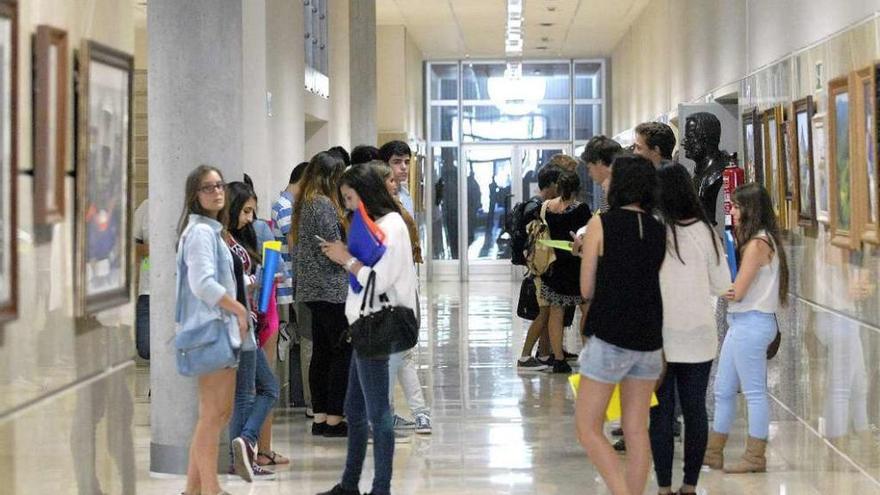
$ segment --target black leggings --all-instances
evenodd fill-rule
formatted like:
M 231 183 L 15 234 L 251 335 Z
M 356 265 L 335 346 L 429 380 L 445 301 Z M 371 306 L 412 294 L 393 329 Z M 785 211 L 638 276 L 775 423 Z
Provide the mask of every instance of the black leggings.
M 312 314 L 312 329 L 313 351 L 309 371 L 309 381 L 311 392 L 313 413 L 340 416 L 344 415 L 344 403 L 348 384 L 349 368 L 351 357 L 351 346 L 343 336 L 348 327 L 344 303 L 332 303 L 321 301 L 305 302 Z
M 670 487 L 672 483 L 672 468 L 674 451 L 673 426 L 675 419 L 675 392 L 677 388 L 684 422 L 684 484 L 696 486 L 707 445 L 708 429 L 708 420 L 706 408 L 706 394 L 712 361 L 700 363 L 667 363 L 665 378 L 656 393 L 659 404 L 650 410 L 650 438 L 655 470 L 659 487 Z

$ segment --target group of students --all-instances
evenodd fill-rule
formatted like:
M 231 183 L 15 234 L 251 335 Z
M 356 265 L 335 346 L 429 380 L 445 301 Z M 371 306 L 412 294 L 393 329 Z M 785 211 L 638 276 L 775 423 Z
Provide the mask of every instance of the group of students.
M 556 249 L 556 259 L 542 276 L 535 277 L 541 312 L 528 331 L 518 370 L 539 369 L 549 363 L 530 353 L 549 320 L 552 371 L 569 372 L 561 344 L 561 314 L 565 306 L 581 305 L 580 327 L 585 344 L 578 358 L 581 380 L 576 403 L 576 436 L 614 495 L 643 493 L 652 460 L 661 494 L 695 494 L 701 465 L 731 473 L 766 471 L 765 449 L 769 432 L 769 403 L 766 379 L 768 347 L 778 335 L 775 312 L 786 300 L 789 270 L 768 191 L 755 182 L 741 186 L 733 193 L 732 216 L 739 270 L 732 281 L 723 243 L 701 203 L 687 168 L 670 161 L 676 138 L 667 125 L 653 122 L 638 126 L 632 153 L 625 152 L 619 144 L 603 135 L 591 138 L 582 156 L 592 179 L 604 189 L 597 214 L 579 213 L 570 196 L 575 175 L 551 162 L 537 175 L 542 196 L 526 221 L 546 223 L 553 240 L 573 240 L 572 250 Z M 749 433 L 745 453 L 737 464 L 724 463 L 723 450 L 736 413 L 736 397 L 742 389 L 748 408 Z M 614 389 L 619 385 L 627 459 L 626 473 L 604 432 L 606 410 Z M 676 390 L 684 425 L 684 477 L 679 491 L 672 492 L 672 464 L 677 411 Z M 705 399 L 713 361 L 717 355 L 718 369 L 715 379 L 715 416 L 710 433 Z M 726 299 L 728 328 L 719 355 L 715 309 L 719 298 Z M 575 298 L 558 297 L 563 287 L 577 287 Z M 651 407 L 654 392 L 660 404 Z
M 178 261 L 181 265 L 177 298 L 183 303 L 185 322 L 200 321 L 226 314 L 237 319 L 240 342 L 237 367 L 198 375 L 199 415 L 191 445 L 185 495 L 226 494 L 220 487 L 216 467 L 221 429 L 228 424 L 231 440 L 230 471 L 249 481 L 275 477 L 266 466 L 289 464 L 289 460 L 271 449 L 271 410 L 279 394 L 279 383 L 273 372 L 279 315 L 297 319 L 311 342 L 311 356 L 305 356 L 312 434 L 321 437 L 348 437 L 348 456 L 341 482 L 325 493 L 333 495 L 359 494 L 358 485 L 370 434 L 374 442 L 375 472 L 371 494 L 389 495 L 394 444 L 407 438 L 394 429 L 414 429 L 418 433 L 431 433 L 430 412 L 425 403 L 411 350 L 375 359 L 359 356 L 347 339 L 348 326 L 361 317 L 362 288 L 373 275 L 376 291 L 386 296 L 391 305 L 409 307 L 418 313 L 418 283 L 415 264 L 422 262 L 411 199 L 400 183 L 406 178 L 411 152 L 405 142 L 393 141 L 380 148 L 359 145 L 350 154 L 337 146 L 293 168 L 288 185 L 273 206 L 271 222 L 256 220 L 257 198 L 252 186 L 243 182 L 225 183 L 220 169 L 201 164 L 187 177 L 184 207 L 179 226 Z M 350 254 L 345 242 L 352 215 L 362 207 L 383 233 L 384 255 L 371 267 Z M 276 239 L 282 242 L 282 261 L 272 291 L 275 301 L 264 314 L 257 311 L 262 243 Z M 398 376 L 414 416 L 413 422 L 394 414 L 391 397 Z

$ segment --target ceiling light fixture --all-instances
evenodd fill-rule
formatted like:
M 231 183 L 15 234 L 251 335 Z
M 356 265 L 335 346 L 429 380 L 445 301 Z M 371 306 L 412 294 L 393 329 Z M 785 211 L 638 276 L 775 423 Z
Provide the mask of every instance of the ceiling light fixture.
M 507 0 L 507 16 L 506 23 L 505 52 L 508 57 L 521 57 L 523 48 L 523 0 Z

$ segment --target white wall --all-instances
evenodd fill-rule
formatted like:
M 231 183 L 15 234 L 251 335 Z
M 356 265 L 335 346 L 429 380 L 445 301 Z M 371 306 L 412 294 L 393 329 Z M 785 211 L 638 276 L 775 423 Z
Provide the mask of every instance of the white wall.
M 380 135 L 396 134 L 405 135 L 408 140 L 424 139 L 423 122 L 424 101 L 423 88 L 423 55 L 404 26 L 378 26 L 377 30 L 378 130 Z
M 674 110 L 678 103 L 691 101 L 719 88 L 733 84 L 758 69 L 818 40 L 822 39 L 866 17 L 880 8 L 880 0 L 691 0 L 654 0 L 649 4 L 623 37 L 612 53 L 612 134 L 616 134 L 637 124 Z

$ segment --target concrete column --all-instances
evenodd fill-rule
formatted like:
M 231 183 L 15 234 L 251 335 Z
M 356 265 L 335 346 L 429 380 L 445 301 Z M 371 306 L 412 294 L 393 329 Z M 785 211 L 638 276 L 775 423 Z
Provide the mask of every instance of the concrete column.
M 246 81 L 243 87 L 243 149 L 244 157 L 243 166 L 244 172 L 249 174 L 254 182 L 255 191 L 258 197 L 258 218 L 269 218 L 271 207 L 279 188 L 277 184 L 272 183 L 270 154 L 268 144 L 268 111 L 266 69 L 266 0 L 243 0 L 243 71 Z
M 272 93 L 272 115 L 268 121 L 268 134 L 270 157 L 272 163 L 271 182 L 273 189 L 267 201 L 274 201 L 280 190 L 286 187 L 293 167 L 300 162 L 310 159 L 304 152 L 304 49 L 303 6 L 302 2 L 292 2 L 288 0 L 266 0 L 266 82 L 268 90 Z
M 377 121 L 377 75 L 376 52 L 376 9 L 374 0 L 350 0 L 349 12 L 350 82 L 351 145 L 369 144 L 376 145 L 378 132 Z
M 243 11 L 242 0 L 151 0 L 148 11 L 149 68 L 148 73 L 149 143 L 151 278 L 151 427 L 150 472 L 185 475 L 188 457 L 188 448 L 197 417 L 196 381 L 178 376 L 171 342 L 175 329 L 174 316 L 176 283 L 176 226 L 183 207 L 185 178 L 199 164 L 211 164 L 221 169 L 226 178 L 240 180 L 242 173 L 243 149 Z

